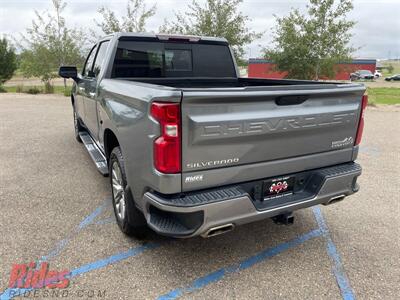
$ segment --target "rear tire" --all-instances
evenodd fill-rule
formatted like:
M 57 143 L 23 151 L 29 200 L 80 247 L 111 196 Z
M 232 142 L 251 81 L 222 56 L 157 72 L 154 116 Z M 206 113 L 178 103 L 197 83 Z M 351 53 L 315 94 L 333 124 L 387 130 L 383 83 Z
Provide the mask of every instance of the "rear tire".
M 77 116 L 77 114 L 74 107 L 73 106 L 73 110 L 74 124 L 75 136 L 76 140 L 80 143 L 82 143 L 82 141 L 79 135 L 79 132 L 84 130 L 84 129 L 79 120 Z
M 130 191 L 127 187 L 126 175 L 125 171 L 124 160 L 120 147 L 115 147 L 110 154 L 109 167 L 110 181 L 112 193 L 112 202 L 117 223 L 121 231 L 127 235 L 139 238 L 144 238 L 148 232 L 147 223 L 142 212 L 135 206 L 134 200 Z

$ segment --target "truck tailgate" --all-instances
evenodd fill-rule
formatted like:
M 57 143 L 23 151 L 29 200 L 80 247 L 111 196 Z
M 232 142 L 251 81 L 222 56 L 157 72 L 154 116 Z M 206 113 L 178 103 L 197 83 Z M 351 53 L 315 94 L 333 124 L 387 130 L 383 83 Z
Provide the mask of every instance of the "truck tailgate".
M 300 157 L 306 160 L 307 156 L 329 152 L 329 157 L 334 153 L 351 153 L 355 141 L 361 108 L 361 102 L 365 87 L 358 85 L 329 85 L 323 84 L 285 87 L 255 87 L 220 89 L 184 89 L 182 101 L 182 172 L 206 175 L 208 170 L 238 166 L 247 166 L 242 170 L 250 175 L 247 180 L 254 179 L 249 171 L 249 166 L 267 162 L 279 161 L 283 163 L 287 160 Z M 183 175 L 183 190 L 189 190 L 193 187 L 205 187 L 215 185 L 204 176 L 201 183 L 194 184 Z M 240 169 L 236 168 L 235 175 L 228 178 L 226 182 L 247 179 L 245 174 L 239 175 Z M 351 160 L 351 155 L 342 155 L 333 162 L 338 163 Z M 320 165 L 315 161 L 311 167 L 321 167 L 327 163 L 321 160 Z

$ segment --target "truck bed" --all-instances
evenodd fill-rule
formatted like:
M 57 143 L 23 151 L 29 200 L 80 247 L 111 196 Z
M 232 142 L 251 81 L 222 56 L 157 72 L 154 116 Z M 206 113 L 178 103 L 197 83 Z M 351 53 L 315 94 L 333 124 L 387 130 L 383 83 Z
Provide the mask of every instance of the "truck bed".
M 210 78 L 211 77 L 203 78 L 185 78 L 179 77 L 177 78 L 114 78 L 125 80 L 145 83 L 162 86 L 181 88 L 218 88 L 241 87 L 257 87 L 278 86 L 305 85 L 315 85 L 320 87 L 325 85 L 329 86 L 336 85 L 343 85 L 343 83 L 337 82 L 306 81 L 304 80 L 272 79 L 256 78 Z

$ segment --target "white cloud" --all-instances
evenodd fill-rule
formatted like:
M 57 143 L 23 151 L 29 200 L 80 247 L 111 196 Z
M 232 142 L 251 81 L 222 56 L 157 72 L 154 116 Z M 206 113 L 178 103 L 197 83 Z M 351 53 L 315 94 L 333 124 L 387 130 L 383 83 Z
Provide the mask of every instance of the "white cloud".
M 358 22 L 353 31 L 352 44 L 357 47 L 363 47 L 355 54 L 359 57 L 366 57 L 381 58 L 389 55 L 400 57 L 400 19 L 397 15 L 400 11 L 400 0 L 371 1 L 367 0 L 355 0 L 354 8 L 349 17 Z M 281 16 L 287 14 L 292 7 L 304 10 L 307 2 L 306 0 L 285 0 L 281 1 L 275 0 L 244 0 L 240 7 L 241 11 L 252 19 L 249 25 L 255 31 L 265 31 L 264 36 L 247 47 L 247 53 L 254 57 L 259 55 L 260 45 L 267 46 L 271 41 L 270 30 L 274 23 L 273 14 Z M 51 8 L 51 0 L 0 0 L 0 34 L 6 34 L 17 37 L 19 32 L 23 32 L 31 23 L 35 9 L 41 11 Z M 99 17 L 96 11 L 101 5 L 106 5 L 121 15 L 125 14 L 126 0 L 67 0 L 68 5 L 65 14 L 68 25 L 88 28 L 97 29 L 93 20 Z M 147 5 L 150 6 L 157 2 L 157 13 L 148 23 L 148 29 L 156 32 L 165 19 L 170 19 L 174 17 L 174 11 L 183 11 L 191 0 L 146 0 Z

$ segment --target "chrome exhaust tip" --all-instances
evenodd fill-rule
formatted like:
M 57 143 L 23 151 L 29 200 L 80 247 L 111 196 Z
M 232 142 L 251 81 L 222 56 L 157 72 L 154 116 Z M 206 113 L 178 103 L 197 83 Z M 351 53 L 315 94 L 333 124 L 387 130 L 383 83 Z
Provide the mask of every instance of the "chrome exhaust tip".
M 331 198 L 325 203 L 322 205 L 330 205 L 341 201 L 347 196 L 343 194 L 340 195 L 336 196 L 335 196 Z
M 202 234 L 202 237 L 206 238 L 215 236 L 226 233 L 233 230 L 235 226 L 233 225 L 235 224 L 229 223 L 231 224 L 227 224 L 210 228 L 206 233 Z

